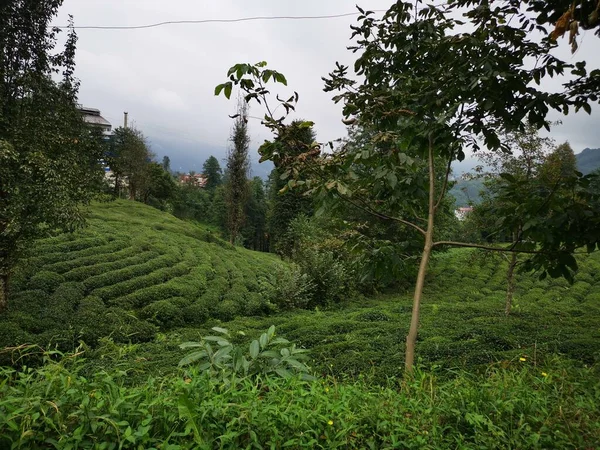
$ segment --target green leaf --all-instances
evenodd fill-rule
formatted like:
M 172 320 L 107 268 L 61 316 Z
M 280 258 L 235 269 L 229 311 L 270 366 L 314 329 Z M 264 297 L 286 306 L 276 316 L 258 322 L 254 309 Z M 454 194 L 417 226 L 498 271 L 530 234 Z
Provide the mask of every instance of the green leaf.
M 199 342 L 186 342 L 179 345 L 180 350 L 181 349 L 192 348 L 203 347 L 203 344 Z
M 227 99 L 230 99 L 232 91 L 232 83 L 230 82 L 226 82 L 224 88 L 224 93 Z
M 280 355 L 274 350 L 265 350 L 267 351 L 263 351 L 260 355 L 261 358 L 279 358 Z
M 228 330 L 220 327 L 213 327 L 212 330 L 217 332 L 220 333 L 224 334 L 228 334 Z
M 249 349 L 250 355 L 252 359 L 256 359 L 260 351 L 260 346 L 258 341 L 257 340 L 253 340 L 250 345 Z
M 207 353 L 204 349 L 200 351 L 194 352 L 182 358 L 178 364 L 180 366 L 188 365 L 193 363 L 203 358 L 207 357 Z
M 287 81 L 284 75 L 278 72 L 274 72 L 273 76 L 274 76 L 275 81 L 284 85 L 287 86 Z
M 264 333 L 260 336 L 259 340 L 260 346 L 262 349 L 266 348 L 267 345 L 269 340 L 268 335 L 265 333 Z
M 225 83 L 218 85 L 215 87 L 214 94 L 216 96 L 220 95 L 220 94 L 224 88 L 225 87 Z
M 516 182 L 516 180 L 514 176 L 512 174 L 508 173 L 502 173 L 501 172 L 500 177 L 512 183 Z
M 589 114 L 591 114 L 591 107 L 588 103 L 584 103 L 582 106 L 583 110 Z

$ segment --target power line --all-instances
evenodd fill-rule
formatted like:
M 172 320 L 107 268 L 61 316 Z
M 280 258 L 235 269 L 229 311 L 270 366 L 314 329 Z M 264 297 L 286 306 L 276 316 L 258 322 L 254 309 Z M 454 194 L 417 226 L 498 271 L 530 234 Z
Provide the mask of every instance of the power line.
M 89 29 L 112 30 L 121 30 L 144 29 L 154 28 L 167 25 L 192 24 L 219 23 L 233 23 L 250 21 L 269 20 L 301 20 L 324 19 L 329 19 L 353 16 L 361 14 L 360 12 L 347 13 L 330 15 L 308 16 L 260 16 L 231 19 L 214 19 L 166 21 L 152 24 L 132 26 L 74 26 L 73 29 Z M 56 28 L 65 29 L 70 28 L 67 26 L 59 26 Z M 383 12 L 387 10 L 374 10 L 374 12 Z

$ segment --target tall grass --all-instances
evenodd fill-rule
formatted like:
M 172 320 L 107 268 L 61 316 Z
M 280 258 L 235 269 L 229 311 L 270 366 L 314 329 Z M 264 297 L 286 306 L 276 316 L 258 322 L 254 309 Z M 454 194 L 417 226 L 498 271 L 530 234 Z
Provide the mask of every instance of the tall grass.
M 84 362 L 79 354 L 56 359 L 56 354 L 42 368 L 0 369 L 0 449 L 67 448 L 106 449 L 129 448 L 193 449 L 282 448 L 410 448 L 419 449 L 474 448 L 539 449 L 597 448 L 600 442 L 600 380 L 592 369 L 575 368 L 567 360 L 555 359 L 542 369 L 519 361 L 507 367 L 494 367 L 478 377 L 462 371 L 439 379 L 437 371 L 418 371 L 412 380 L 389 380 L 385 387 L 374 386 L 367 377 L 351 383 L 339 383 L 331 377 L 308 383 L 297 379 L 245 378 L 227 387 L 205 374 L 181 372 L 166 378 L 150 378 L 138 385 L 128 386 L 126 371 L 100 372 L 86 379 L 79 371 Z

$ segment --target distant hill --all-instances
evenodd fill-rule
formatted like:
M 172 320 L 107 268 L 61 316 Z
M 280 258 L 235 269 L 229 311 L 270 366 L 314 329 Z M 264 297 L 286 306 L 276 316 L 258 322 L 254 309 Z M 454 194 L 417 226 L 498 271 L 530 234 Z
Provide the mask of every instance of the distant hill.
M 578 170 L 584 174 L 584 175 L 592 172 L 600 167 L 600 148 L 593 149 L 587 148 L 580 153 L 576 155 L 577 164 Z
M 472 203 L 477 204 L 481 201 L 480 193 L 484 188 L 482 180 L 458 180 L 454 186 L 450 189 L 449 194 L 453 196 L 456 200 L 455 204 L 457 208 L 467 206 Z
M 456 207 L 463 207 L 472 203 L 477 204 L 480 200 L 479 194 L 483 187 L 482 180 L 458 180 L 449 193 L 456 198 Z M 577 163 L 578 170 L 584 174 L 588 174 L 600 168 L 600 148 L 593 149 L 587 148 L 575 155 Z M 466 164 L 461 168 L 465 169 L 474 164 Z M 459 174 L 464 172 L 459 170 Z

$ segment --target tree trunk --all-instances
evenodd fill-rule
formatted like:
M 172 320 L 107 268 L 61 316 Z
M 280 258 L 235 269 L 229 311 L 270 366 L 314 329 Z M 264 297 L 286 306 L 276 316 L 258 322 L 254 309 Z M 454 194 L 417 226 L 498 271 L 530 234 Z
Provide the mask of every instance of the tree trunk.
M 413 374 L 414 362 L 415 346 L 418 334 L 419 316 L 424 283 L 430 257 L 433 246 L 433 238 L 435 211 L 436 210 L 435 199 L 435 180 L 432 139 L 430 137 L 429 146 L 429 187 L 428 222 L 425 237 L 425 241 L 414 293 L 410 328 L 406 340 L 405 367 L 406 373 Z
M 514 272 L 517 262 L 517 253 L 513 252 L 511 256 L 507 273 L 507 287 L 505 309 L 505 315 L 507 316 L 510 314 L 512 306 L 512 301 L 515 287 Z
M 8 290 L 9 278 L 8 274 L 0 274 L 0 314 L 4 313 L 8 308 Z
M 406 339 L 405 367 L 406 373 L 412 373 L 413 371 L 415 348 L 418 330 L 420 307 L 425 278 L 432 248 L 432 229 L 428 228 L 427 232 L 426 241 L 423 251 L 413 298 L 413 304 L 410 329 Z

